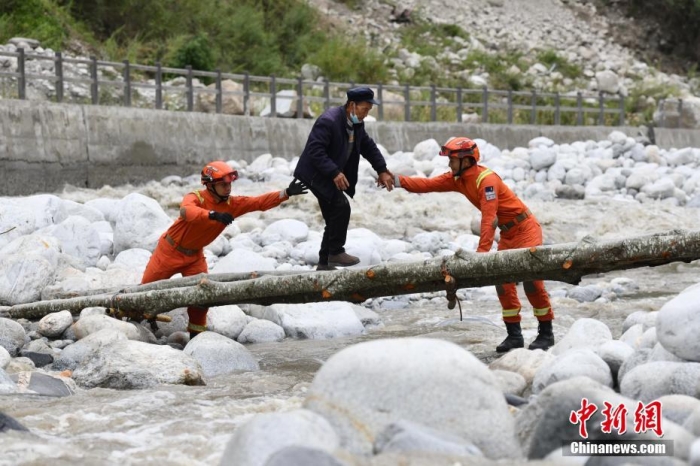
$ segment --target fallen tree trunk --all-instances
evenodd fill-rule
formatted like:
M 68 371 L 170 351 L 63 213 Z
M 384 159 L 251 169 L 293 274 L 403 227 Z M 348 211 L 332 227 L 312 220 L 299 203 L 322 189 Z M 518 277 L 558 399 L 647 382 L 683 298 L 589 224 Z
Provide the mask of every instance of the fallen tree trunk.
M 17 305 L 0 312 L 7 317 L 37 319 L 49 313 L 67 309 L 75 314 L 86 307 L 99 306 L 154 315 L 188 305 L 214 306 L 218 305 L 252 303 L 266 305 L 277 303 L 300 303 L 336 300 L 361 302 L 369 298 L 445 290 L 445 273 L 456 279 L 458 289 L 541 279 L 578 284 L 584 275 L 649 266 L 656 266 L 678 261 L 687 262 L 700 259 L 700 231 L 675 231 L 620 240 L 598 242 L 588 238 L 578 242 L 482 254 L 460 251 L 453 256 L 422 261 L 384 264 L 370 267 L 306 273 L 283 276 L 268 275 L 257 278 L 225 283 L 212 280 L 210 276 L 202 276 L 195 285 L 165 289 L 98 295 Z
M 218 282 L 232 282 L 257 278 L 264 276 L 286 276 L 313 272 L 314 271 L 299 270 L 295 271 L 274 271 L 208 274 L 204 273 L 187 277 L 160 280 L 146 284 L 135 284 L 120 288 L 114 287 L 110 288 L 62 292 L 56 291 L 42 292 L 43 301 L 59 299 L 67 299 L 95 295 L 121 293 L 131 293 L 154 290 L 162 290 L 187 286 L 195 285 L 204 278 Z

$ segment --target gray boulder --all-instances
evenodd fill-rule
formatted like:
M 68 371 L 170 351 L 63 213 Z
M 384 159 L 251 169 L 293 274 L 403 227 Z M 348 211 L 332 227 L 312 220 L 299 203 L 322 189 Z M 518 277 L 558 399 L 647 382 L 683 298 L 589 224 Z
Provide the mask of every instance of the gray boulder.
M 585 376 L 600 383 L 605 386 L 612 387 L 613 383 L 612 374 L 610 369 L 606 362 L 592 350 L 587 348 L 576 348 L 566 352 L 547 365 L 540 368 L 536 374 L 533 382 L 532 389 L 533 393 L 537 394 L 549 385 L 556 382 L 581 376 Z
M 571 326 L 565 336 L 554 345 L 549 351 L 553 355 L 559 355 L 573 348 L 589 348 L 594 350 L 601 345 L 612 340 L 612 335 L 606 324 L 597 320 L 588 318 L 582 318 L 576 320 Z
M 656 362 L 650 362 L 637 366 L 624 376 L 620 384 L 620 393 L 625 396 L 646 402 L 654 400 L 664 395 L 682 394 L 694 397 L 700 397 L 700 363 Z
M 476 446 L 489 458 L 519 458 L 520 450 L 514 436 L 513 421 L 496 378 L 476 357 L 453 343 L 435 339 L 405 338 L 365 342 L 344 349 L 332 356 L 317 373 L 310 387 L 304 406 L 326 417 L 339 435 L 343 447 L 352 453 L 366 455 L 373 451 L 373 443 L 381 432 L 391 423 L 403 420 L 419 423 L 427 427 L 450 433 Z
M 55 359 L 52 368 L 57 371 L 70 370 L 74 370 L 85 360 L 92 357 L 104 347 L 121 340 L 127 340 L 126 334 L 110 328 L 105 328 L 86 337 L 64 348 L 62 352 Z
M 399 421 L 390 424 L 380 433 L 375 441 L 374 450 L 376 454 L 387 452 L 397 452 L 410 453 L 427 452 L 462 457 L 483 457 L 482 452 L 475 446 L 452 434 L 443 432 L 415 423 L 407 421 Z
M 239 466 L 258 466 L 265 465 L 270 458 L 277 452 L 289 446 L 309 447 L 326 452 L 333 452 L 339 445 L 338 436 L 327 420 L 315 413 L 304 409 L 287 412 L 258 414 L 235 430 L 223 453 L 221 461 L 222 466 L 234 465 Z
M 18 323 L 13 320 L 5 318 L 0 318 L 0 347 L 2 347 L 13 357 L 18 355 L 20 350 L 29 339 L 23 327 Z
M 262 319 L 254 319 L 248 323 L 238 337 L 237 341 L 240 343 L 254 343 L 275 342 L 282 341 L 285 337 L 285 332 L 283 328 L 276 324 L 270 321 Z
M 259 370 L 259 365 L 251 353 L 241 344 L 224 336 L 214 332 L 207 331 L 201 333 L 191 340 L 189 342 L 184 349 L 184 353 L 193 357 L 200 365 L 205 377 L 213 377 L 219 375 L 240 371 L 255 371 Z
M 660 309 L 657 319 L 657 338 L 666 350 L 683 359 L 696 362 L 700 362 L 700 323 L 700 286 L 695 285 L 680 294 L 668 302 Z
M 39 322 L 38 328 L 37 330 L 40 334 L 49 338 L 55 338 L 60 337 L 69 326 L 73 324 L 73 317 L 70 311 L 65 310 L 63 311 L 50 313 L 42 318 Z
M 168 346 L 153 345 L 137 341 L 125 340 L 106 346 L 99 352 L 91 353 L 88 357 L 73 373 L 74 380 L 81 386 L 88 388 L 99 387 L 119 389 L 134 389 L 147 388 L 162 384 L 203 385 L 203 376 L 201 367 L 195 359 L 181 351 L 176 350 Z

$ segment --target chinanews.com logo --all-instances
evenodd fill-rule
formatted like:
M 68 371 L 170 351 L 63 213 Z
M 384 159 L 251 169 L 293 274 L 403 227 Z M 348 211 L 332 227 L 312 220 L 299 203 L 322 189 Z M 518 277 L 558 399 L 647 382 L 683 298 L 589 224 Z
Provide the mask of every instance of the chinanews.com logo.
M 582 398 L 580 409 L 571 412 L 569 418 L 570 423 L 578 426 L 580 438 L 563 444 L 563 452 L 564 456 L 673 456 L 673 442 L 669 440 L 659 440 L 663 437 L 662 412 L 661 402 L 655 401 L 645 404 L 641 401 L 637 403 L 633 418 L 634 422 L 629 431 L 638 434 L 653 433 L 658 439 L 633 440 L 628 438 L 589 440 L 588 427 L 587 423 L 599 408 L 595 403 L 591 403 L 587 398 Z M 616 433 L 621 436 L 628 432 L 628 407 L 623 404 L 614 405 L 606 401 L 600 412 L 603 418 L 600 424 L 600 431 L 605 434 Z

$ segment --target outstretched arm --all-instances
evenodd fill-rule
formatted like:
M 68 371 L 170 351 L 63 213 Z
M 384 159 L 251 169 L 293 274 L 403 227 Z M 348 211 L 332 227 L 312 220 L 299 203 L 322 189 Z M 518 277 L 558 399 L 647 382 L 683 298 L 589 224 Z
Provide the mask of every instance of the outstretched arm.
M 438 192 L 445 192 L 458 191 L 457 185 L 454 180 L 451 171 L 442 175 L 436 177 L 430 178 L 411 177 L 400 175 L 395 177 L 395 186 L 403 188 L 408 191 L 417 193 Z

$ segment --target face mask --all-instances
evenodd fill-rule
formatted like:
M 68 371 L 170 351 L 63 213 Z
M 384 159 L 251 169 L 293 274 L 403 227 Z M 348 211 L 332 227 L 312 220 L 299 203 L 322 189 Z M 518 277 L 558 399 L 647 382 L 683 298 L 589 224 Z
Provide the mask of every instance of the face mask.
M 350 115 L 350 119 L 353 124 L 359 124 L 360 122 L 359 118 L 358 118 L 354 112 L 355 106 L 354 102 L 353 104 L 353 110 Z

